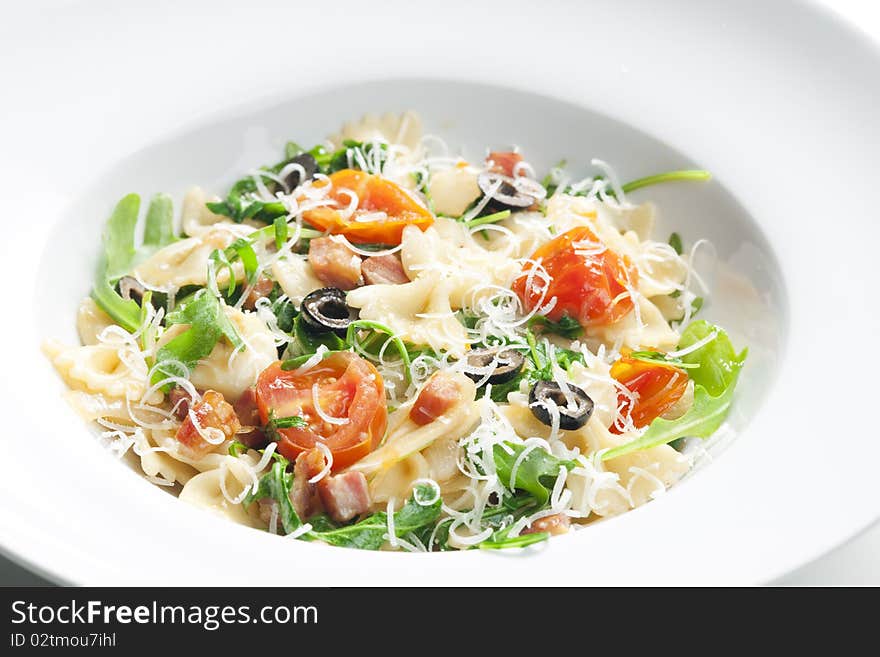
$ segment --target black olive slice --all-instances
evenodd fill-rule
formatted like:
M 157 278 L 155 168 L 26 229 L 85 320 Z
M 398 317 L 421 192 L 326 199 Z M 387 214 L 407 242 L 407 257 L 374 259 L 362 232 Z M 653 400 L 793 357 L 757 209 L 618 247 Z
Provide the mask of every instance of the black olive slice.
M 291 192 L 302 183 L 313 178 L 318 169 L 316 161 L 314 157 L 307 153 L 303 153 L 291 159 L 287 164 L 295 163 L 300 165 L 305 173 L 304 178 L 299 169 L 295 168 L 287 174 L 283 180 L 287 188 Z
M 356 312 L 346 304 L 345 292 L 338 288 L 327 287 L 318 289 L 308 294 L 303 300 L 301 307 L 302 320 L 307 330 L 313 333 L 326 333 L 332 331 L 341 337 L 345 337 L 349 325 L 356 316 Z
M 137 301 L 136 302 L 141 305 L 143 297 L 146 292 L 146 288 L 136 279 L 130 276 L 124 276 L 119 281 L 120 296 L 124 299 Z
M 491 199 L 490 204 L 494 207 L 498 207 L 516 210 L 527 208 L 534 204 L 537 199 L 533 196 L 523 193 L 517 189 L 513 178 L 500 174 L 488 172 L 482 172 L 477 179 L 478 185 L 483 193 Z
M 529 406 L 534 416 L 545 425 L 552 426 L 552 420 L 549 408 L 554 402 L 559 412 L 559 428 L 565 430 L 575 430 L 585 425 L 593 413 L 594 403 L 584 390 L 569 383 L 568 388 L 575 398 L 576 406 L 574 410 L 569 410 L 567 398 L 556 381 L 538 381 L 533 387 L 529 396 Z
M 493 363 L 497 365 L 485 382 L 493 385 L 505 383 L 515 378 L 523 369 L 524 359 L 523 354 L 514 349 L 485 348 L 469 352 L 467 356 L 467 364 L 474 368 L 485 368 Z M 485 374 L 467 371 L 463 373 L 476 382 L 484 380 Z

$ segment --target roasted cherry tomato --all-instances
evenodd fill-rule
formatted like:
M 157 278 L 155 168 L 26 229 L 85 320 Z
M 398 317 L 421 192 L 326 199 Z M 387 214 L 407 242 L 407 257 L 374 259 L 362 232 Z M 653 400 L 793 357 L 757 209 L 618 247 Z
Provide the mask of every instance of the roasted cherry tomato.
M 486 162 L 490 167 L 490 171 L 503 174 L 514 178 L 516 166 L 523 161 L 522 155 L 516 152 L 509 151 L 501 152 L 494 151 L 489 153 L 486 158 Z
M 688 376 L 685 371 L 670 365 L 641 361 L 625 354 L 611 366 L 610 375 L 628 389 L 635 398 L 635 402 L 622 391 L 618 393 L 618 410 L 623 415 L 629 414 L 636 429 L 646 426 L 673 406 L 683 396 L 688 384 Z M 620 433 L 618 428 L 612 424 L 611 432 Z
M 423 231 L 435 221 L 430 212 L 400 187 L 387 179 L 358 170 L 344 169 L 329 175 L 332 187 L 328 195 L 342 208 L 346 208 L 351 201 L 351 196 L 344 191 L 349 190 L 358 196 L 358 205 L 351 217 L 345 217 L 343 211 L 337 208 L 321 207 L 303 213 L 304 221 L 321 230 L 343 235 L 354 243 L 377 243 L 395 245 L 400 243 L 403 230 L 407 225 L 416 225 Z M 375 215 L 374 219 L 366 215 Z
M 351 352 L 337 352 L 308 370 L 281 370 L 281 361 L 275 362 L 261 373 L 256 384 L 257 401 L 261 420 L 265 425 L 270 419 L 270 412 L 275 419 L 296 416 L 303 417 L 308 426 L 301 428 L 278 428 L 278 452 L 292 461 L 302 452 L 310 449 L 320 442 L 326 445 L 333 454 L 333 471 L 339 470 L 359 460 L 372 451 L 381 441 L 387 425 L 387 412 L 382 378 L 373 365 Z M 321 417 L 322 413 L 333 421 Z M 320 412 L 314 407 L 319 404 Z
M 558 321 L 566 315 L 575 319 L 583 326 L 612 324 L 633 310 L 633 301 L 627 293 L 627 286 L 636 287 L 639 273 L 626 256 L 620 256 L 608 249 L 588 227 L 578 227 L 570 230 L 538 248 L 531 256 L 531 260 L 539 262 L 550 278 L 549 285 L 540 275 L 529 276 L 535 264 L 527 262 L 512 287 L 528 312 L 543 301 L 544 306 L 556 297 L 556 304 L 546 315 L 551 321 Z M 543 294 L 545 284 L 548 290 Z

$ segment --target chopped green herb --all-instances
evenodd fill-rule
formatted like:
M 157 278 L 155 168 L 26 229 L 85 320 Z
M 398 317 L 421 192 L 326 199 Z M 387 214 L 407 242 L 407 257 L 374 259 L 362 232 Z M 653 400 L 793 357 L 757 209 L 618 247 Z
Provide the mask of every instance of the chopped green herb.
M 682 255 L 683 251 L 683 245 L 681 237 L 677 232 L 674 232 L 670 235 L 668 243 L 678 255 Z

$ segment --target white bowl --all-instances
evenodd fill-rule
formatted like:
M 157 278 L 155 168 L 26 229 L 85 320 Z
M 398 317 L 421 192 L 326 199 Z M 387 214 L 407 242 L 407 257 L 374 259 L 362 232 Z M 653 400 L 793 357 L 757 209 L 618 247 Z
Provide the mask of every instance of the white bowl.
M 4 435 L 0 544 L 17 558 L 61 581 L 95 584 L 417 584 L 706 583 L 767 581 L 835 546 L 880 515 L 872 478 L 880 447 L 872 421 L 879 312 L 871 301 L 878 279 L 874 250 L 880 231 L 869 213 L 880 123 L 874 116 L 880 60 L 872 49 L 827 17 L 807 7 L 768 3 L 750 13 L 721 2 L 666 3 L 660 13 L 647 1 L 620 8 L 506 4 L 493 11 L 483 5 L 464 11 L 406 7 L 394 21 L 393 40 L 336 38 L 328 51 L 322 31 L 300 30 L 288 49 L 244 31 L 235 56 L 209 39 L 244 19 L 232 13 L 213 16 L 211 29 L 196 28 L 204 11 L 195 3 L 169 24 L 149 63 L 137 56 L 156 28 L 156 17 L 134 9 L 63 16 L 64 29 L 109 35 L 106 41 L 66 44 L 64 67 L 53 69 L 52 33 L 30 64 L 68 95 L 46 109 L 39 88 L 3 117 L 11 148 L 3 155 L 3 177 L 19 182 L 7 213 L 4 263 L 23 291 L 9 298 L 2 330 L 7 350 L 2 402 L 10 428 Z M 240 527 L 186 505 L 140 478 L 101 449 L 60 397 L 62 386 L 37 348 L 45 336 L 74 340 L 74 309 L 88 289 L 102 224 L 116 200 L 127 192 L 180 194 L 191 183 L 220 191 L 243 170 L 273 159 L 287 138 L 309 145 L 365 111 L 420 110 L 429 128 L 476 157 L 484 146 L 517 143 L 541 171 L 563 156 L 575 170 L 596 156 L 612 163 L 624 179 L 691 165 L 708 168 L 716 175 L 709 185 L 673 185 L 638 191 L 638 198 L 656 200 L 661 212 L 660 236 L 674 229 L 690 240 L 707 237 L 716 245 L 721 263 L 707 316 L 729 328 L 735 343 L 751 347 L 731 422 L 738 437 L 713 452 L 714 462 L 647 506 L 525 552 L 414 555 L 358 552 L 290 541 Z M 346 17 L 365 35 L 383 34 L 387 21 L 344 2 Z M 495 35 L 519 35 L 526 45 L 507 58 L 500 55 Z M 282 25 L 289 9 L 273 5 L 270 24 Z M 295 19 L 304 26 L 316 8 L 296 7 Z M 123 24 L 127 49 L 112 47 Z

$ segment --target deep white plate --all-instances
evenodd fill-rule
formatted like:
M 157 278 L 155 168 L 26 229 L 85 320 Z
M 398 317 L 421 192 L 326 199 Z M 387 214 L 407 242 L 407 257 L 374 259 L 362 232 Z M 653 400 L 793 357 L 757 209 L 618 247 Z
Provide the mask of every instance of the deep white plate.
M 880 447 L 874 420 L 880 315 L 876 304 L 878 224 L 873 216 L 876 156 L 880 149 L 880 57 L 869 43 L 822 12 L 800 4 L 710 2 L 526 3 L 382 3 L 382 9 L 349 2 L 303 6 L 253 3 L 219 12 L 215 3 L 177 2 L 172 6 L 50 2 L 5 21 L 0 63 L 8 99 L 0 111 L 0 173 L 6 183 L 3 258 L 8 285 L 2 325 L 5 365 L 0 398 L 6 421 L 0 465 L 0 545 L 14 557 L 60 581 L 93 584 L 492 584 L 743 583 L 768 581 L 817 556 L 869 525 L 880 513 L 873 477 Z M 753 349 L 731 422 L 739 435 L 710 464 L 657 500 L 623 516 L 524 552 L 419 555 L 358 552 L 283 540 L 215 518 L 160 491 L 105 453 L 60 398 L 61 387 L 38 347 L 49 335 L 73 340 L 74 308 L 87 289 L 101 226 L 117 198 L 130 191 L 179 193 L 192 183 L 220 190 L 239 172 L 272 158 L 287 138 L 310 144 L 362 112 L 413 109 L 422 111 L 430 128 L 476 156 L 484 145 L 519 144 L 540 169 L 565 156 L 576 167 L 595 157 L 610 161 L 626 179 L 674 167 L 700 165 L 716 175 L 710 186 L 655 188 L 639 195 L 659 202 L 663 229 L 714 240 L 722 263 L 709 316 L 730 327 L 735 340 Z

